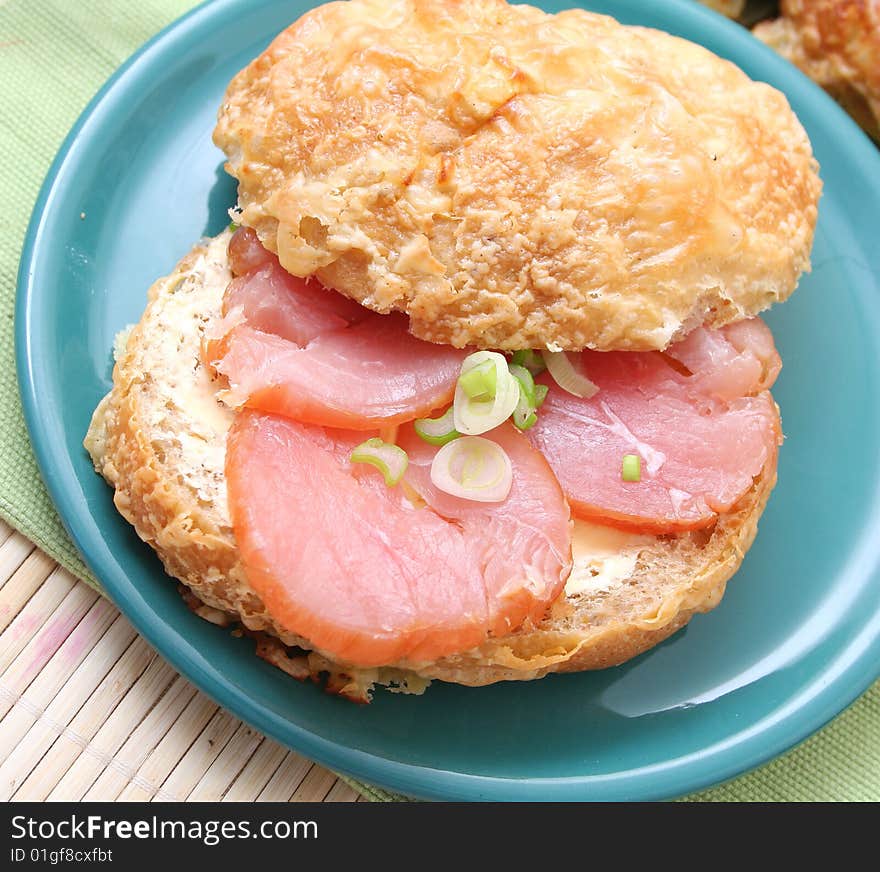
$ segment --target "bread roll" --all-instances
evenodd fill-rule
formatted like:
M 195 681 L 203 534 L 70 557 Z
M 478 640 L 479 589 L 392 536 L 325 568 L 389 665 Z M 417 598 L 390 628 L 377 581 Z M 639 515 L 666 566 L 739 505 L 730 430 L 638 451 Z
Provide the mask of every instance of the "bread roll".
M 415 336 L 459 347 L 660 350 L 701 323 L 715 327 L 751 316 L 790 295 L 808 262 L 821 186 L 807 136 L 781 93 L 691 42 L 578 9 L 554 15 L 497 0 L 353 0 L 318 6 L 279 35 L 265 52 L 234 78 L 224 98 L 214 135 L 238 184 L 241 218 L 293 275 L 312 276 L 377 311 L 405 310 Z
M 880 143 L 880 0 L 783 0 L 780 7 L 781 17 L 773 21 L 763 22 L 754 29 L 754 34 L 794 64 L 830 93 L 870 136 Z

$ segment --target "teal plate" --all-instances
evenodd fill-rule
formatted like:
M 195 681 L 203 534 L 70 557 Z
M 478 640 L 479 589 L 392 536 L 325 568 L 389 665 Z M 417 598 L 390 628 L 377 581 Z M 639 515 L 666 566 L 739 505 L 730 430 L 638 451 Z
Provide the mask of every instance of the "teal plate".
M 880 247 L 880 159 L 868 140 L 823 92 L 733 24 L 684 1 L 624 0 L 588 3 L 588 7 L 693 39 L 785 91 L 811 136 L 825 182 L 811 273 L 791 300 L 768 315 L 785 365 L 776 392 L 787 434 L 775 490 L 754 546 L 720 606 L 659 647 L 620 668 L 474 689 L 436 683 L 422 698 L 378 692 L 372 706 L 356 706 L 294 681 L 254 656 L 253 645 L 190 615 L 156 558 L 114 511 L 109 490 L 93 471 L 81 444 L 93 408 L 110 386 L 110 349 L 115 331 L 140 317 L 149 283 L 169 270 L 199 236 L 220 231 L 236 192 L 209 137 L 227 80 L 308 5 L 290 0 L 216 0 L 173 24 L 132 58 L 98 94 L 70 134 L 47 178 L 32 219 L 21 264 L 16 328 L 19 374 L 25 414 L 45 481 L 71 536 L 118 606 L 157 650 L 201 689 L 253 726 L 329 767 L 393 790 L 424 798 L 519 800 L 651 799 L 677 796 L 730 778 L 771 758 L 805 738 L 856 698 L 880 672 L 880 299 L 877 258 Z

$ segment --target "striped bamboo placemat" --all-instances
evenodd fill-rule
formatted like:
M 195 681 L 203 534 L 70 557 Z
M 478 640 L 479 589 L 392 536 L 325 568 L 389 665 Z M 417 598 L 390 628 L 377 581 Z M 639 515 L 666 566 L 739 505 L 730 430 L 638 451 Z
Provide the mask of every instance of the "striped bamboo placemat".
M 359 801 L 398 797 L 361 784 L 362 795 L 333 773 L 256 732 L 205 696 L 156 655 L 113 604 L 73 576 L 0 518 L 0 800 L 253 801 Z M 688 797 L 699 801 L 877 801 L 880 760 L 880 681 L 846 713 L 791 753 L 734 782 Z
M 162 661 L 111 603 L 78 580 L 0 519 L 0 800 L 263 801 L 355 801 L 364 799 L 333 773 L 263 736 L 215 704 Z

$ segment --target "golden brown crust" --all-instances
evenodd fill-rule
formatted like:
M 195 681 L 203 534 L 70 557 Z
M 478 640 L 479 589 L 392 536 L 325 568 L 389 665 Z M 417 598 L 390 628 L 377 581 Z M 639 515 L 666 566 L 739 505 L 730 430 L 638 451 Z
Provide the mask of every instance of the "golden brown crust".
M 215 387 L 197 359 L 202 335 L 218 314 L 229 273 L 226 264 L 227 233 L 195 249 L 171 276 L 154 284 L 142 321 L 133 329 L 115 367 L 113 390 L 97 409 L 86 442 L 97 469 L 115 489 L 115 506 L 159 555 L 168 572 L 181 580 L 206 608 L 189 598 L 190 606 L 207 619 L 223 624 L 225 614 L 259 635 L 260 655 L 297 677 L 329 675 L 328 688 L 352 698 L 366 701 L 373 683 L 389 684 L 418 693 L 434 678 L 473 685 L 538 678 L 549 672 L 594 669 L 620 663 L 658 643 L 686 623 L 693 614 L 713 608 L 751 543 L 775 478 L 775 456 L 742 503 L 710 529 L 677 536 L 638 538 L 631 568 L 620 577 L 559 598 L 542 621 L 462 654 L 427 664 L 400 663 L 379 669 L 352 669 L 309 649 L 309 643 L 278 628 L 245 578 L 229 521 L 224 478 L 225 435 L 231 420 L 230 411 L 216 403 Z
M 774 21 L 761 23 L 753 30 L 754 34 L 789 60 L 829 92 L 876 141 L 880 142 L 880 0 L 783 0 L 781 7 L 782 17 Z
M 458 347 L 658 349 L 703 322 L 717 326 L 755 314 L 790 294 L 808 263 L 820 186 L 808 139 L 782 94 L 692 43 L 576 9 L 552 17 L 535 8 L 492 0 L 354 0 L 317 7 L 277 37 L 268 50 L 231 81 L 213 138 L 228 156 L 227 168 L 238 180 L 242 222 L 253 227 L 290 273 L 311 275 L 378 311 L 405 310 L 417 337 Z

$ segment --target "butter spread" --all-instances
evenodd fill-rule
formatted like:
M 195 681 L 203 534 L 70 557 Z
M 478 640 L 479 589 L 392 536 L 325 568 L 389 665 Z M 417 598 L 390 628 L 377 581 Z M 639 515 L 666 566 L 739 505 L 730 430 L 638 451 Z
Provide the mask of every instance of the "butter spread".
M 579 520 L 573 522 L 572 539 L 573 567 L 565 586 L 565 596 L 596 592 L 607 589 L 631 576 L 635 568 L 641 550 L 655 541 L 653 537 L 627 532 L 610 527 Z

